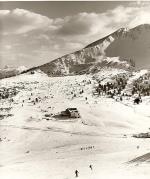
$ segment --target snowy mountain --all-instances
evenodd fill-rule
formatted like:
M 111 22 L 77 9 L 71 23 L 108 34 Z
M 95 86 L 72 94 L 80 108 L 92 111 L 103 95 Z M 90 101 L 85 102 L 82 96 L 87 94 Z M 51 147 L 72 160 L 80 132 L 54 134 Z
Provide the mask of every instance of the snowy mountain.
M 108 47 L 105 51 L 106 56 L 112 57 L 114 56 L 118 56 L 121 58 L 132 59 L 135 63 L 137 68 L 149 68 L 150 66 L 149 60 L 150 52 L 150 24 L 142 24 L 144 25 L 140 25 L 132 29 L 122 29 L 119 31 L 118 31 L 111 35 L 113 41 Z
M 97 65 L 99 70 L 104 67 L 108 65 L 110 67 L 132 69 L 136 64 L 136 68 L 149 67 L 150 45 L 150 24 L 144 24 L 136 27 L 132 29 L 122 28 L 103 38 L 92 43 L 88 45 L 84 48 L 80 50 L 70 54 L 68 54 L 41 66 L 37 67 L 50 76 L 59 76 L 77 74 L 81 74 L 89 72 L 91 68 L 96 68 Z M 107 63 L 108 59 L 111 60 L 111 64 Z M 115 56 L 119 60 L 114 61 Z M 125 60 L 127 65 L 121 61 L 125 62 Z
M 104 38 L 90 44 L 91 45 L 86 46 L 86 48 L 90 48 L 92 49 L 95 47 L 101 49 L 100 53 L 103 54 L 108 57 L 113 57 L 117 56 L 121 58 L 122 59 L 130 59 L 135 63 L 138 68 L 150 67 L 149 60 L 150 52 L 149 47 L 150 49 L 150 24 L 143 24 L 131 29 L 123 28 L 122 28 L 118 30 Z
M 143 24 L 132 29 L 122 28 L 107 36 L 88 45 L 84 48 L 80 50 L 70 54 L 65 55 L 48 63 L 38 67 L 44 72 L 50 76 L 57 76 L 75 74 L 81 74 L 89 72 L 90 68 L 95 68 L 92 66 L 99 66 L 99 70 L 104 67 L 108 65 L 109 67 L 112 65 L 112 67 L 121 68 L 132 69 L 136 65 L 138 67 L 146 66 L 148 63 L 149 52 L 150 40 L 149 38 L 150 34 L 150 25 Z M 107 61 L 111 59 L 111 65 Z M 115 56 L 117 59 L 117 61 L 114 61 Z M 122 63 L 122 61 L 125 62 L 126 63 Z M 37 68 L 33 68 L 32 70 Z
M 134 65 L 138 68 L 149 68 L 150 44 L 150 24 L 143 24 L 131 29 L 122 28 L 103 38 L 92 43 L 88 45 L 84 48 L 75 52 L 63 56 L 50 62 L 37 67 L 32 68 L 27 71 L 32 71 L 36 69 L 39 69 L 45 73 L 49 76 L 59 76 L 79 74 L 89 73 L 100 70 L 105 67 L 119 68 L 124 69 L 130 70 L 134 70 Z M 8 75 L 2 75 L 2 72 L 0 76 L 10 76 Z M 26 70 L 22 71 L 26 72 Z
M 36 178 L 41 179 L 75 179 L 75 170 L 79 171 L 79 179 L 95 179 L 102 178 L 109 179 L 113 178 L 132 179 L 148 179 L 150 175 L 149 165 L 150 159 L 150 151 L 149 139 L 134 138 L 135 134 L 149 134 L 150 126 L 150 70 L 145 69 L 139 70 L 134 70 L 134 63 L 130 55 L 140 51 L 147 47 L 148 41 L 142 41 L 144 35 L 149 33 L 149 25 L 142 25 L 132 29 L 120 29 L 112 34 L 87 46 L 78 52 L 66 55 L 51 62 L 38 67 L 27 70 L 24 66 L 16 69 L 8 67 L 0 71 L 0 78 L 7 78 L 0 80 L 0 151 L 1 158 L 0 163 L 0 178 L 5 179 L 32 179 Z M 75 118 L 63 116 L 60 113 L 68 108 L 76 108 L 80 114 L 80 118 Z M 138 104 L 134 104 L 135 97 L 140 95 L 143 101 Z M 129 42 L 129 48 L 133 47 L 124 57 L 122 54 L 127 48 Z M 15 76 L 10 79 L 5 77 Z M 129 53 L 133 50 L 132 54 Z
M 24 71 L 28 69 L 27 68 L 23 66 L 20 66 L 16 68 L 12 67 L 5 67 L 4 69 L 0 69 L 0 79 L 6 78 L 18 75 Z

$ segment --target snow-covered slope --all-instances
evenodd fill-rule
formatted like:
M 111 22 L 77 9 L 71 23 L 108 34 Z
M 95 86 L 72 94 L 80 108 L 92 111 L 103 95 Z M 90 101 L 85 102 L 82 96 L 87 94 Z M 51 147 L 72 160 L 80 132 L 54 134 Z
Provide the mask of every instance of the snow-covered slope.
M 0 80 L 0 154 L 1 158 L 0 163 L 0 178 L 5 179 L 32 179 L 36 178 L 41 179 L 71 179 L 75 178 L 75 170 L 79 170 L 79 179 L 96 179 L 101 178 L 110 179 L 114 178 L 133 179 L 149 179 L 150 174 L 149 167 L 150 154 L 149 139 L 140 139 L 131 137 L 134 134 L 149 132 L 150 126 L 150 122 L 149 118 L 150 114 L 150 70 L 140 70 L 136 71 L 130 66 L 134 65 L 130 57 L 136 57 L 135 50 L 146 48 L 149 42 L 146 38 L 150 30 L 148 25 L 143 25 L 132 29 L 121 29 L 106 37 L 91 44 L 79 51 L 62 57 L 42 66 L 28 70 L 23 67 L 11 71 L 5 68 L 5 77 L 15 75 L 15 77 Z M 80 118 L 69 118 L 60 116 L 60 112 L 70 107 L 77 108 L 81 116 Z M 142 102 L 138 105 L 133 104 L 135 94 L 142 96 Z M 126 56 L 122 56 L 123 48 L 128 49 L 128 43 L 133 52 L 127 51 Z M 144 48 L 138 44 L 143 43 Z M 128 161 L 134 161 L 129 165 Z M 141 56 L 146 60 L 145 55 Z M 23 71 L 24 73 L 16 76 Z M 90 164 L 93 167 L 91 171 Z
M 126 92 L 133 95 L 133 91 L 138 94 L 138 93 L 143 94 L 149 96 L 150 88 L 150 71 L 146 69 L 142 69 L 144 70 L 141 70 L 133 72 L 131 76 L 127 82 L 127 84 L 124 90 L 124 92 Z
M 56 76 L 73 75 L 77 75 L 81 74 L 90 73 L 91 71 L 91 69 L 96 69 L 97 67 L 98 71 L 99 71 L 105 67 L 119 68 L 128 70 L 132 70 L 134 69 L 132 65 L 131 61 L 130 61 L 126 59 L 121 59 L 118 57 L 109 58 L 104 56 L 99 56 L 98 52 L 95 52 L 95 50 L 87 49 L 81 49 L 83 50 L 70 54 L 66 55 L 49 63 L 42 65 L 42 66 L 30 69 L 27 71 L 32 71 L 38 69 L 39 69 L 50 76 Z
M 5 179 L 31 179 L 35 178 L 42 179 L 71 179 L 75 178 L 75 170 L 79 170 L 79 179 L 104 178 L 108 179 L 120 177 L 126 179 L 145 178 L 150 175 L 148 166 L 143 173 L 141 164 L 138 168 L 123 165 L 128 161 L 145 153 L 149 150 L 149 140 L 139 140 L 131 137 L 133 133 L 148 131 L 150 126 L 149 113 L 149 109 L 145 114 L 145 103 L 140 105 L 143 110 L 139 110 L 139 106 L 135 106 L 129 101 L 124 98 L 125 102 L 117 102 L 113 99 L 93 95 L 93 91 L 97 85 L 99 80 L 105 78 L 110 79 L 117 75 L 126 74 L 126 70 L 108 68 L 95 74 L 60 77 L 49 77 L 37 70 L 34 74 L 23 74 L 15 77 L 4 79 L 0 81 L 0 88 L 5 94 L 8 89 L 16 89 L 17 93 L 10 97 L 0 100 L 1 117 L 4 116 L 0 124 L 0 154 L 1 158 L 0 163 L 0 178 Z M 54 116 L 69 107 L 77 107 L 82 118 L 74 119 L 61 119 Z M 89 166 L 91 164 L 93 168 L 92 172 Z M 127 105 L 124 105 L 127 100 Z M 148 108 L 150 103 L 147 103 Z
M 107 68 L 110 68 L 115 69 L 119 71 L 121 69 L 123 69 L 125 72 L 125 69 L 128 73 L 130 68 L 131 70 L 131 66 L 127 61 L 123 60 L 121 61 L 119 57 L 111 57 L 113 58 L 108 57 L 102 58 L 99 57 L 95 59 L 98 61 L 94 62 L 96 63 L 92 65 L 87 72 L 90 73 L 96 73 L 100 71 L 104 71 L 104 69 L 105 69 L 107 73 Z

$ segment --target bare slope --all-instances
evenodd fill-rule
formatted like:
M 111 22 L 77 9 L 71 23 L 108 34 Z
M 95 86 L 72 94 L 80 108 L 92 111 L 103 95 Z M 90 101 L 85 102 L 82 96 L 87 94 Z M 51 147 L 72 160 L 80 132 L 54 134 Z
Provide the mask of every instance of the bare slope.
M 129 30 L 124 31 L 124 33 L 123 34 L 118 36 L 118 38 L 115 38 L 115 39 L 109 46 L 106 50 L 106 56 L 112 57 L 114 56 L 118 56 L 124 59 L 124 58 L 129 59 L 129 58 L 133 60 L 138 68 L 149 68 L 150 66 L 149 58 L 150 56 L 150 25 L 148 24 L 143 24 L 145 25 L 141 25 Z

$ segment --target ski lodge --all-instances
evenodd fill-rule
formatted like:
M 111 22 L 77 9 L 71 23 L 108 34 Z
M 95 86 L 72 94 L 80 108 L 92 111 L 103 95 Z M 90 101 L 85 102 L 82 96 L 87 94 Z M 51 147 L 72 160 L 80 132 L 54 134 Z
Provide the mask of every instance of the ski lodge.
M 80 115 L 77 109 L 78 108 L 67 108 L 66 110 L 61 112 L 62 117 L 63 116 L 66 116 L 72 118 L 80 118 Z

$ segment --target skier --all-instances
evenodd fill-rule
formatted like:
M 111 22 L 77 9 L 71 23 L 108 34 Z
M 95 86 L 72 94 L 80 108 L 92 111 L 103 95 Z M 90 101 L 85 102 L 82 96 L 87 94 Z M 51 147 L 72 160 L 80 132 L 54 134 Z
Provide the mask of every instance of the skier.
M 77 178 L 79 173 L 78 170 L 75 170 L 75 175 Z
M 38 98 L 36 98 L 35 101 L 38 102 Z
M 93 169 L 92 165 L 89 165 L 89 167 L 92 171 Z

